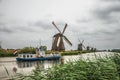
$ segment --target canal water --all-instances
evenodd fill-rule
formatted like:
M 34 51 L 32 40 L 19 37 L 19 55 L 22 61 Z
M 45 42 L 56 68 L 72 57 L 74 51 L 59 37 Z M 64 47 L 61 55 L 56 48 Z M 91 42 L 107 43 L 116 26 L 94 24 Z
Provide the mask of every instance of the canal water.
M 10 77 L 8 76 L 13 76 L 17 73 L 28 74 L 32 72 L 32 70 L 34 70 L 38 65 L 40 68 L 41 69 L 46 69 L 52 67 L 52 66 L 61 64 L 61 61 L 58 60 L 54 61 L 16 61 L 16 57 L 3 57 L 5 58 L 0 58 L 0 80 L 6 80 L 6 79 Z M 63 56 L 63 63 L 66 63 L 70 61 L 75 61 L 79 59 L 85 59 L 83 60 L 91 59 L 95 59 L 96 55 L 99 56 L 103 57 L 112 53 L 107 52 L 98 52 L 96 53 L 90 53 L 78 55 L 67 56 Z

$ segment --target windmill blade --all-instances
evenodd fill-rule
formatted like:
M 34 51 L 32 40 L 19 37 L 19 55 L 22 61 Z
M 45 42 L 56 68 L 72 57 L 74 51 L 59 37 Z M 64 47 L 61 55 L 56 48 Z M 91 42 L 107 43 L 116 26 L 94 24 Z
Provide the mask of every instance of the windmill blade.
M 72 43 L 64 36 L 63 35 L 64 40 L 71 46 L 72 46 Z
M 82 40 L 82 45 L 84 41 L 85 40 Z
M 65 24 L 65 26 L 62 33 L 63 35 L 66 29 L 67 25 L 68 24 Z
M 60 33 L 61 33 L 61 32 L 55 24 L 54 21 L 52 23 Z
M 78 39 L 80 43 L 81 43 L 80 39 Z
M 85 50 L 87 48 L 83 45 L 82 45 Z
M 59 37 L 57 41 L 57 47 L 58 47 L 60 43 L 61 37 Z

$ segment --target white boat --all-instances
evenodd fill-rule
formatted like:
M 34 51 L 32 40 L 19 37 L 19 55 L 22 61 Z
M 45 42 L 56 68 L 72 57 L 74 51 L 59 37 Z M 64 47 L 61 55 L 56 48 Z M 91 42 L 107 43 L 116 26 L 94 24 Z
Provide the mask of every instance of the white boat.
M 58 54 L 49 55 L 45 55 L 45 51 L 39 48 L 36 48 L 36 54 L 32 54 L 28 53 L 18 54 L 18 57 L 15 59 L 18 61 L 31 61 L 44 60 L 59 60 L 61 56 Z

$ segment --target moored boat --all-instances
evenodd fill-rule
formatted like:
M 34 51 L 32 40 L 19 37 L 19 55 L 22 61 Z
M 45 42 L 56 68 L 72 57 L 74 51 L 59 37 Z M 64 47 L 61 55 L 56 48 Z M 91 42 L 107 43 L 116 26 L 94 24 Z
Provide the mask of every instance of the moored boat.
M 58 60 L 62 57 L 58 54 L 57 54 L 53 53 L 55 54 L 45 55 L 45 51 L 39 48 L 36 48 L 36 54 L 32 54 L 28 53 L 18 54 L 18 57 L 15 59 L 18 61 L 37 61 L 50 60 Z
M 33 58 L 19 58 L 19 57 L 15 59 L 18 61 L 33 61 L 42 60 L 40 61 L 45 60 L 59 60 L 60 58 L 60 56 L 48 56 L 50 57 L 45 57 Z

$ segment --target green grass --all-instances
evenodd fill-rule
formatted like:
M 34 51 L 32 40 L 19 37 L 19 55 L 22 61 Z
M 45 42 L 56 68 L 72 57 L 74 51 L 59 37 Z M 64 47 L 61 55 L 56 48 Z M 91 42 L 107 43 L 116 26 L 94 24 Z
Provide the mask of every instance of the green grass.
M 76 55 L 80 54 L 93 52 L 94 51 L 89 51 L 85 50 L 81 51 L 74 50 L 72 51 L 67 51 L 61 52 L 61 55 Z

